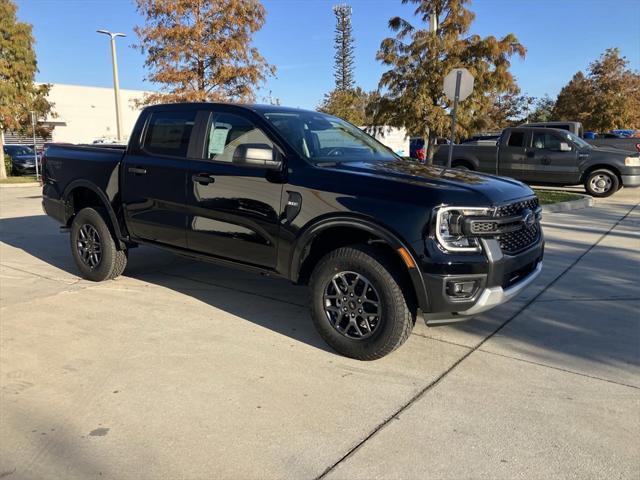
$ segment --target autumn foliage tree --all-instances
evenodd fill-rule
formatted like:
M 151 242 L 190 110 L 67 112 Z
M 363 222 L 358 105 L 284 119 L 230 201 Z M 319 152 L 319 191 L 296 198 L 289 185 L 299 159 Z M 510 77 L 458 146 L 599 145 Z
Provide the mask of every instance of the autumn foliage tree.
M 38 119 L 44 118 L 51 113 L 52 106 L 46 98 L 51 86 L 46 84 L 36 85 L 34 81 L 37 68 L 36 56 L 32 46 L 34 42 L 31 25 L 17 21 L 15 4 L 10 0 L 0 0 L 0 178 L 6 178 L 7 174 L 5 167 L 2 139 L 4 131 L 9 130 L 23 132 L 31 126 L 31 111 L 35 112 Z M 50 129 L 39 127 L 37 134 L 47 134 Z
M 620 55 L 619 49 L 608 49 L 596 60 L 590 64 L 586 75 L 581 72 L 577 72 L 572 79 L 559 93 L 554 110 L 554 117 L 559 120 L 568 120 L 581 121 L 587 130 L 603 132 L 618 128 L 629 128 L 640 129 L 640 74 L 628 68 L 628 60 Z
M 317 108 L 318 111 L 330 114 L 346 120 L 355 125 L 360 126 L 365 126 L 372 125 L 373 119 L 369 112 L 369 106 L 375 97 L 375 92 L 368 92 L 359 87 L 347 90 L 334 90 L 325 96 L 324 100 Z
M 464 136 L 477 127 L 477 119 L 482 118 L 490 108 L 496 95 L 514 90 L 515 81 L 509 70 L 511 57 L 515 55 L 524 57 L 526 50 L 512 33 L 501 38 L 470 35 L 469 30 L 475 16 L 466 6 L 470 0 L 401 0 L 405 4 L 416 4 L 415 13 L 421 25 L 414 25 L 408 20 L 398 17 L 391 18 L 388 26 L 396 33 L 394 37 L 384 39 L 376 57 L 389 69 L 380 77 L 379 88 L 384 94 L 376 108 L 379 122 L 404 127 L 412 134 L 422 136 L 428 139 L 427 159 L 431 160 L 436 138 L 447 134 L 450 124 L 448 110 L 452 103 L 444 95 L 442 87 L 444 78 L 451 69 L 464 66 L 475 76 L 475 86 L 473 94 L 460 104 L 458 112 L 458 135 Z M 435 17 L 437 25 L 435 30 L 428 27 Z
M 580 70 L 572 78 L 567 85 L 563 87 L 557 97 L 553 112 L 554 119 L 560 120 L 581 121 L 585 126 L 591 124 L 590 118 L 594 108 L 593 88 L 592 83 Z
M 161 92 L 146 96 L 142 103 L 216 101 L 228 101 L 245 102 L 254 100 L 256 88 L 275 72 L 275 67 L 269 64 L 252 44 L 252 36 L 264 25 L 266 12 L 259 0 L 136 0 L 138 9 L 145 21 L 144 25 L 134 28 L 140 42 L 135 46 L 146 55 L 145 65 L 150 71 L 147 79 L 161 86 Z

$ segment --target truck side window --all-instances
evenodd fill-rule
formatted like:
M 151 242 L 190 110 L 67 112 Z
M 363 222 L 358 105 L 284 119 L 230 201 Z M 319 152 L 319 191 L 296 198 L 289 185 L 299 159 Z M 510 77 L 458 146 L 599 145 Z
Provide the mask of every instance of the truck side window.
M 192 129 L 194 125 L 196 112 L 192 111 L 176 112 L 177 111 L 165 112 L 160 111 L 152 113 L 148 122 L 143 145 L 145 151 L 152 154 L 180 157 L 186 157 Z
M 559 150 L 561 141 L 557 136 L 548 133 L 536 132 L 533 136 L 533 148 L 538 149 Z
M 273 149 L 274 145 L 264 133 L 250 121 L 238 115 L 226 113 L 221 113 L 212 115 L 208 130 L 206 137 L 205 154 L 207 159 L 220 162 L 232 163 L 234 159 L 234 155 L 239 146 L 250 144 L 255 147 L 268 147 Z
M 525 132 L 519 132 L 515 131 L 510 134 L 507 144 L 508 146 L 517 147 L 522 147 L 524 146 L 524 142 Z

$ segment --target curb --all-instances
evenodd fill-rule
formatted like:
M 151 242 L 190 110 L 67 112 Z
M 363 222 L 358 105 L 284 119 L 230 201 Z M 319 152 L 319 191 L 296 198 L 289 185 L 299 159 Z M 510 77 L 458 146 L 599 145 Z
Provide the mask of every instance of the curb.
M 42 185 L 38 182 L 31 182 L 27 183 L 0 183 L 0 188 L 14 188 L 33 187 L 39 187 Z
M 583 197 L 581 199 L 544 205 L 542 207 L 543 212 L 547 213 L 560 212 L 564 212 L 586 208 L 593 206 L 595 202 L 593 197 L 586 195 L 580 195 Z

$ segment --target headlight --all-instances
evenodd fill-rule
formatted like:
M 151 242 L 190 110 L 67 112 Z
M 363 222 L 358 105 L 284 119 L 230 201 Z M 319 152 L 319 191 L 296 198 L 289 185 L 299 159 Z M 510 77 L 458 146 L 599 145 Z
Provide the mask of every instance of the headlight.
M 625 166 L 632 167 L 636 167 L 640 166 L 640 157 L 626 157 L 625 160 Z
M 435 235 L 438 242 L 445 251 L 456 252 L 477 252 L 481 250 L 479 242 L 477 237 L 468 236 L 463 233 L 462 224 L 463 218 L 468 216 L 479 217 L 490 217 L 494 215 L 494 208 L 464 207 L 442 207 L 437 209 L 436 218 Z

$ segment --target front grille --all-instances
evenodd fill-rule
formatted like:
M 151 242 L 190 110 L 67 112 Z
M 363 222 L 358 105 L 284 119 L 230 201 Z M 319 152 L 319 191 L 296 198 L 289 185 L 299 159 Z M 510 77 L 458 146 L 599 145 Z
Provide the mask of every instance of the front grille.
M 538 208 L 539 202 L 537 198 L 533 198 L 525 200 L 498 207 L 496 214 L 497 217 L 501 217 L 517 215 L 521 214 L 523 209 L 528 208 L 534 211 Z
M 501 235 L 497 237 L 498 241 L 503 252 L 510 254 L 515 254 L 527 248 L 533 244 L 538 240 L 540 233 L 540 227 L 538 222 L 530 226 L 523 225 L 521 229 Z M 500 217 L 520 215 L 524 209 L 529 209 L 535 212 L 539 205 L 538 198 L 532 198 L 499 207 L 496 211 L 496 216 Z

